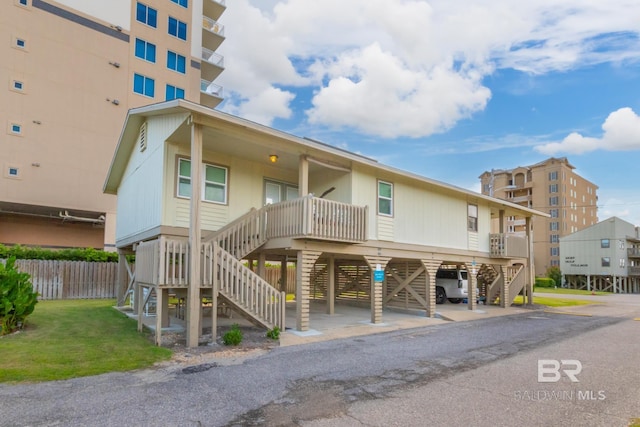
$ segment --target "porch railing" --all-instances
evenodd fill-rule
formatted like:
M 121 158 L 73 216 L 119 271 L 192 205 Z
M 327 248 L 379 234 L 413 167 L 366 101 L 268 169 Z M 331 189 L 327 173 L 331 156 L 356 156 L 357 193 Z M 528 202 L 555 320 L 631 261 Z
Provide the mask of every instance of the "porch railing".
M 188 274 L 189 264 L 189 245 L 186 239 L 167 238 L 162 236 L 157 239 L 150 241 L 139 243 L 136 249 L 136 282 L 147 285 L 184 287 L 188 286 L 189 280 Z
M 490 256 L 494 258 L 526 258 L 528 255 L 528 249 L 527 238 L 509 234 L 499 233 L 501 234 L 490 234 Z

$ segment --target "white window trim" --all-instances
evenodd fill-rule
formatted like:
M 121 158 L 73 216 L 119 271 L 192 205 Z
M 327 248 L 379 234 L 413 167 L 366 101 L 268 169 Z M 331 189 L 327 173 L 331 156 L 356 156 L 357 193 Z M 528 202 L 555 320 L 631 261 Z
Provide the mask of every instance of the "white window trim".
M 201 193 L 201 201 L 215 204 L 224 205 L 228 205 L 228 192 L 229 170 L 227 167 L 208 163 L 202 163 L 202 180 L 203 178 Z M 209 200 L 205 199 L 205 192 L 207 183 L 225 187 L 224 188 L 224 201 Z M 208 166 L 225 170 L 225 183 L 221 184 L 213 181 L 210 182 L 206 180 L 206 169 Z M 176 175 L 176 196 L 177 198 L 189 200 L 189 196 L 180 195 L 180 178 L 189 179 L 189 186 L 192 182 L 190 175 L 189 177 L 180 175 L 180 162 L 183 161 L 191 162 L 191 160 L 180 156 L 178 159 Z
M 394 187 L 393 183 L 387 181 L 381 180 L 377 180 L 377 215 L 388 217 L 393 217 L 394 213 Z M 379 204 L 380 199 L 389 200 L 390 202 L 390 214 L 380 212 L 380 202 Z M 391 188 L 391 197 L 380 196 L 380 185 L 381 183 L 389 185 Z

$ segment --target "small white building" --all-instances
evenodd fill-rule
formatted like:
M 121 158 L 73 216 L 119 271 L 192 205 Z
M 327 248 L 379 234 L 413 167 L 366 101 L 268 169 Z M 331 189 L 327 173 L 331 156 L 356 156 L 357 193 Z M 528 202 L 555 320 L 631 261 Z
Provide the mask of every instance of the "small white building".
M 570 288 L 607 291 L 618 293 L 640 293 L 640 228 L 616 217 L 612 217 L 590 227 L 567 236 L 560 238 L 560 252 L 562 256 L 561 271 L 563 275 L 565 285 Z

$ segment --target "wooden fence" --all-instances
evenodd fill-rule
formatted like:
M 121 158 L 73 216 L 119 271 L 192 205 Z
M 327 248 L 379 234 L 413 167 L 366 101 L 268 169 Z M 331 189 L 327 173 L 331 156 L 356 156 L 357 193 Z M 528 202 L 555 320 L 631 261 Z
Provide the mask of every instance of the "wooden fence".
M 16 260 L 16 267 L 20 271 L 30 274 L 34 291 L 38 292 L 40 300 L 61 299 L 116 298 L 116 291 L 118 264 L 114 263 L 70 261 L 36 260 Z

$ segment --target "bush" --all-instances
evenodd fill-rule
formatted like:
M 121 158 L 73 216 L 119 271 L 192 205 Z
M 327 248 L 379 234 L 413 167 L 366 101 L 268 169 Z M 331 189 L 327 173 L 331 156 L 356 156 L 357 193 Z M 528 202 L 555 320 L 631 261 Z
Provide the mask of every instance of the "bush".
M 547 288 L 551 288 L 555 287 L 556 283 L 555 283 L 554 279 L 553 279 L 546 277 L 536 277 L 535 282 L 535 287 Z
M 10 257 L 5 264 L 0 263 L 0 335 L 5 335 L 23 327 L 26 317 L 33 312 L 37 301 L 37 293 L 33 292 L 32 285 L 29 274 L 20 272 L 15 268 L 15 257 Z
M 280 330 L 278 326 L 275 326 L 274 328 L 268 331 L 267 330 L 266 336 L 271 339 L 276 340 L 278 340 L 280 335 Z
M 238 324 L 232 324 L 231 329 L 224 334 L 222 340 L 225 345 L 239 345 L 243 338 L 243 334 L 240 329 Z
M 560 268 L 556 266 L 551 266 L 553 267 L 549 267 L 546 271 L 546 276 L 549 278 L 554 280 L 555 284 L 555 286 L 560 286 L 562 283 L 562 274 Z
M 7 258 L 14 257 L 18 259 L 47 260 L 82 261 L 95 262 L 118 262 L 118 254 L 115 252 L 108 252 L 91 248 L 73 248 L 58 250 L 57 251 L 35 247 L 25 247 L 18 245 L 8 247 L 0 244 L 0 258 Z

